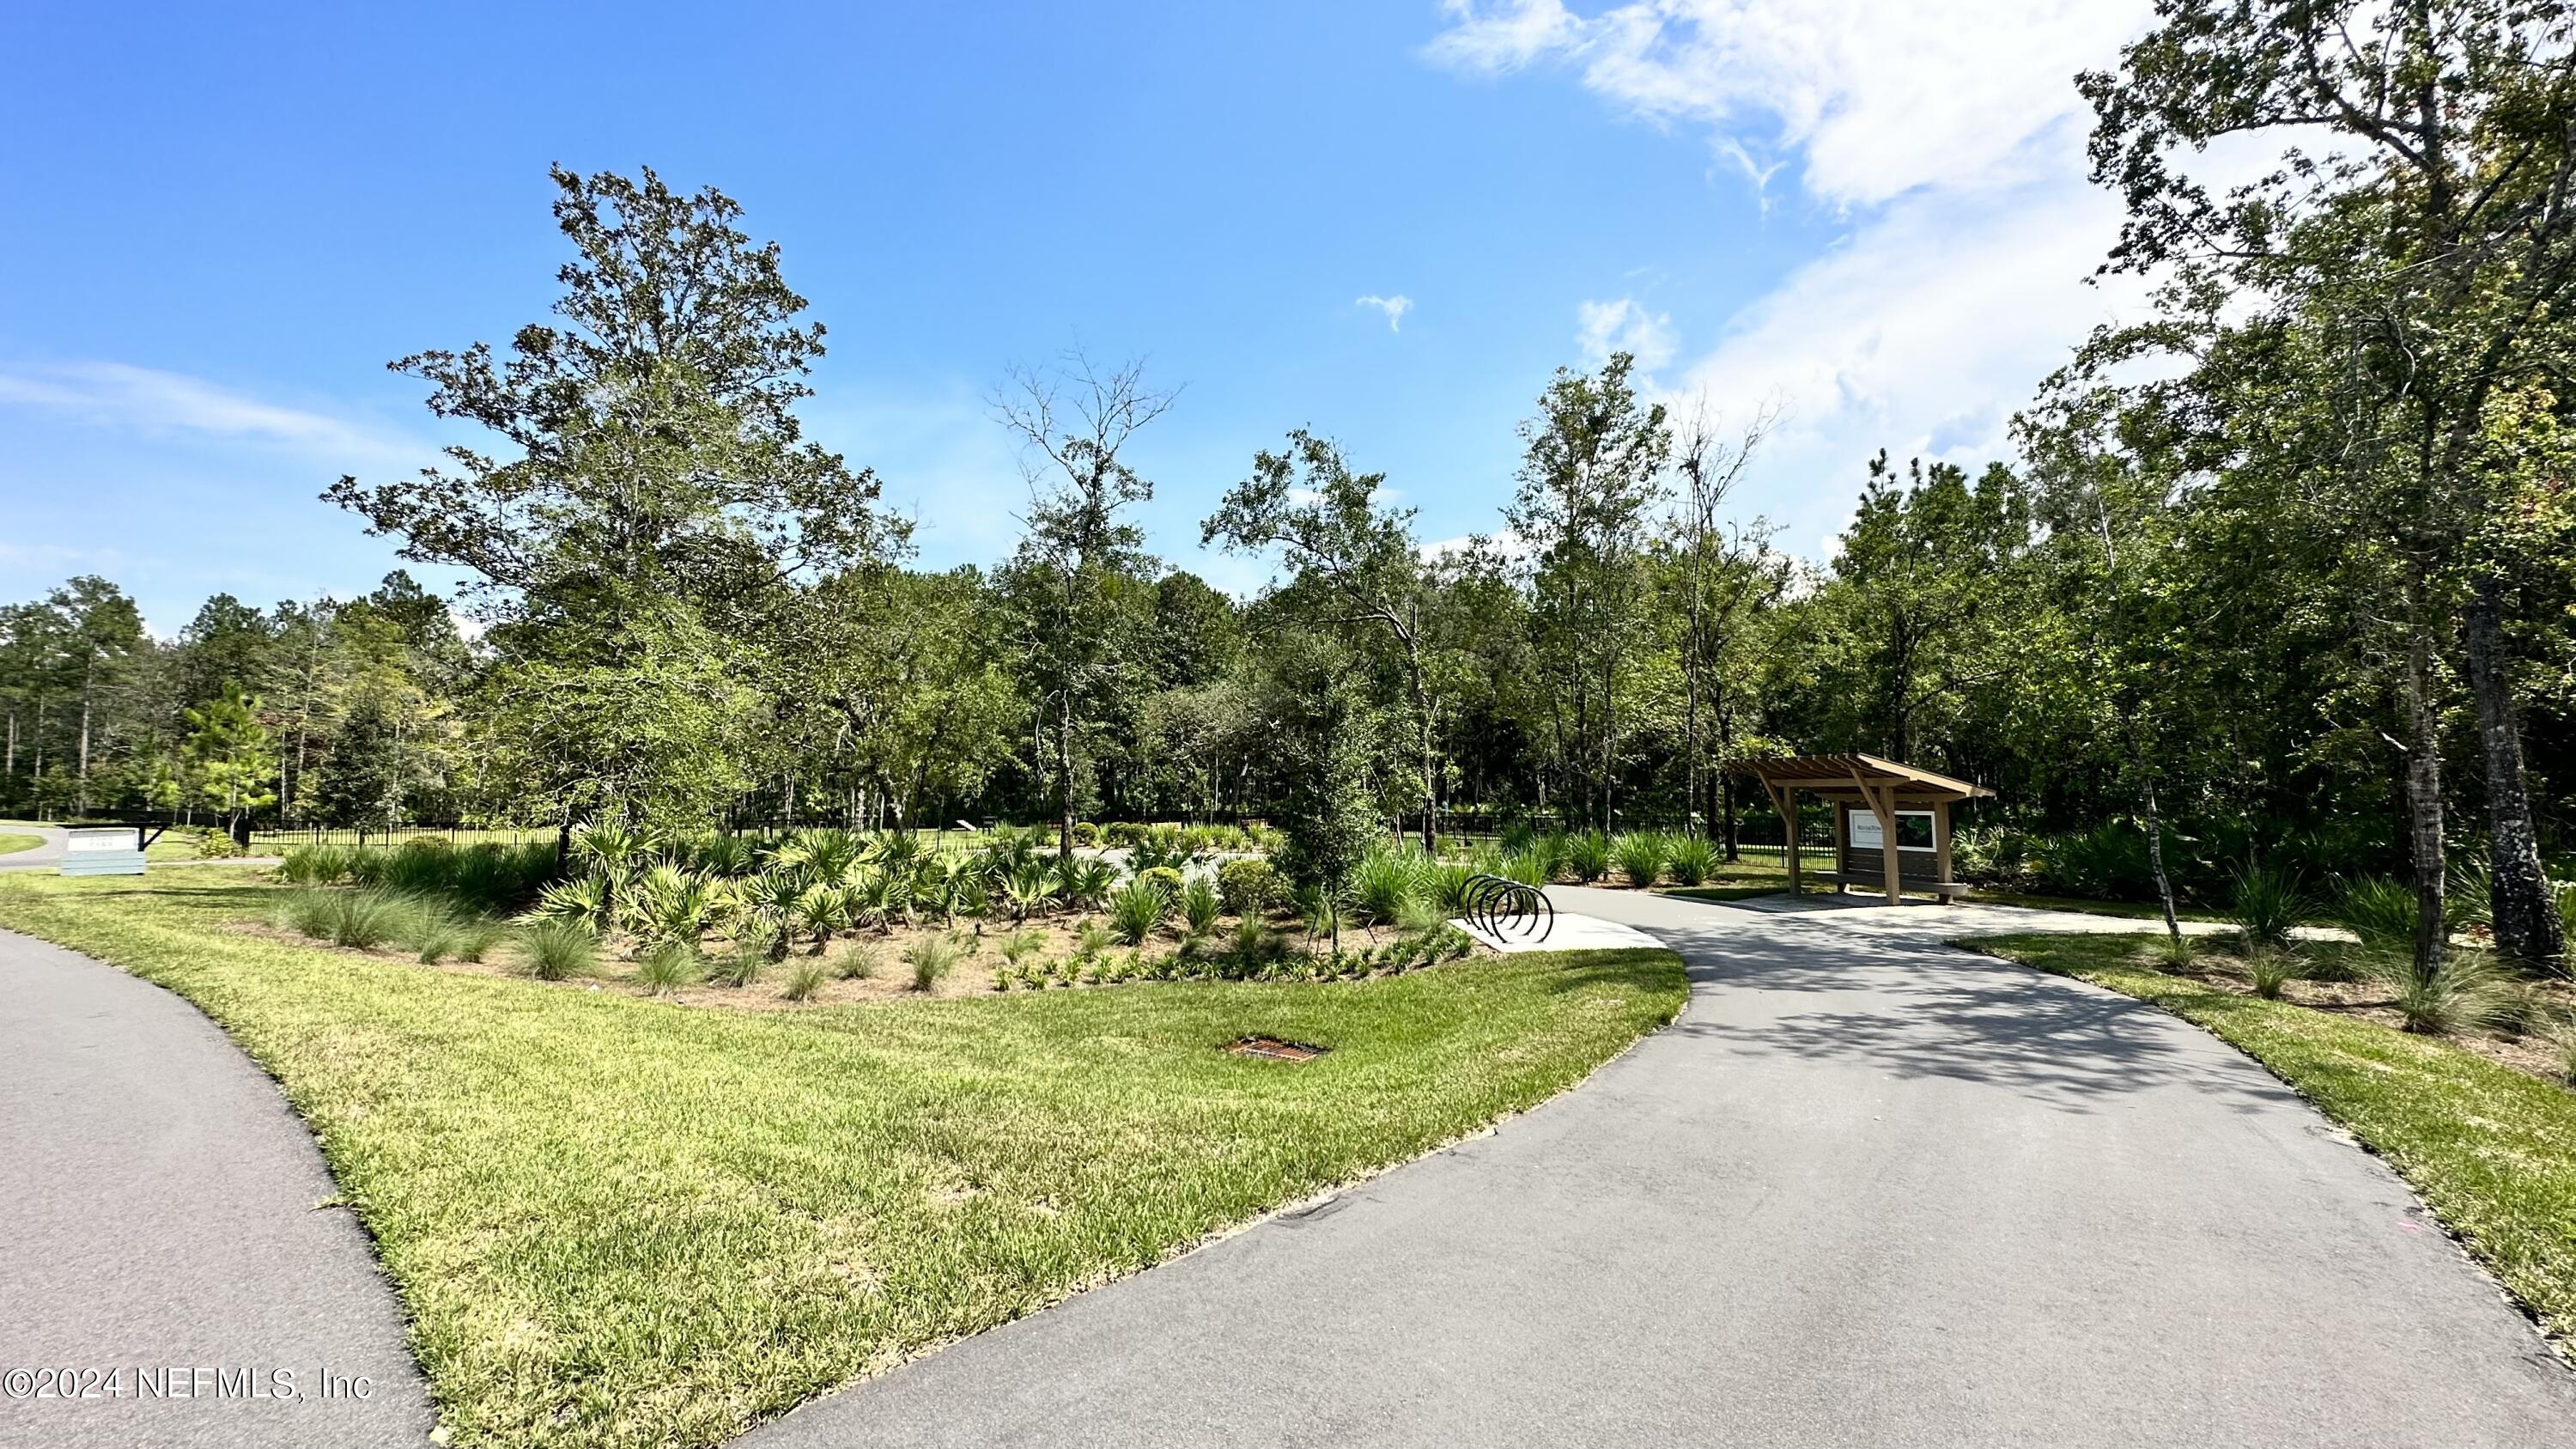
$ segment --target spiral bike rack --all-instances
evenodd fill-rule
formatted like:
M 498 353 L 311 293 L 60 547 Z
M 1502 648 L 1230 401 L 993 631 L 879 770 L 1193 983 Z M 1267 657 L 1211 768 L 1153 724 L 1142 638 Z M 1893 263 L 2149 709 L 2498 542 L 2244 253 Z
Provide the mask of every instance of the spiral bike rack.
M 1462 916 L 1472 926 L 1492 939 L 1529 943 L 1543 942 L 1552 931 L 1556 914 L 1546 892 L 1536 887 L 1498 876 L 1480 873 L 1470 878 L 1461 892 Z

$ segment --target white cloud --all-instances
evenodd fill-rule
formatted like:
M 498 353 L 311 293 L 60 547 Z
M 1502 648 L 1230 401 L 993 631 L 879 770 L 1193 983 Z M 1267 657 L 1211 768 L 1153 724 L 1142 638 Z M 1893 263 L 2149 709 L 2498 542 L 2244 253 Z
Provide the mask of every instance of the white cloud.
M 166 436 L 179 435 L 282 448 L 352 470 L 390 465 L 409 466 L 428 459 L 434 449 L 413 437 L 358 421 L 267 401 L 192 376 L 112 362 L 81 362 L 57 364 L 0 364 L 0 403 L 54 413 L 88 425 Z
M 1640 0 L 1579 17 L 1556 0 L 1443 0 L 1451 24 L 1428 48 L 1434 60 L 1472 72 L 1500 75 L 1550 62 L 1569 66 L 1587 88 L 1642 119 L 1703 125 L 1719 153 L 1759 178 L 1770 156 L 1796 156 L 1805 189 L 1834 205 L 1870 205 L 1917 187 L 2015 184 L 2053 173 L 2062 150 L 2054 135 L 2082 108 L 2071 84 L 2077 70 L 2107 65 L 2149 12 L 2145 0 L 1924 0 L 1900 6 L 1876 0 Z
M 1427 51 L 1436 62 L 1477 75 L 1564 72 L 1625 117 L 1701 131 L 1726 177 L 1741 172 L 1767 213 L 1774 172 L 1844 226 L 1841 235 L 1715 329 L 1715 347 L 1668 372 L 1667 397 L 1737 416 L 1769 402 L 1784 412 L 1747 495 L 1801 536 L 1828 534 L 1844 520 L 1870 454 L 1881 448 L 1968 463 L 2004 455 L 2008 420 L 2091 327 L 2133 302 L 2135 288 L 2086 284 L 2117 233 L 2118 202 L 2087 184 L 2082 146 L 2091 114 L 2072 84 L 2077 70 L 2116 66 L 2119 47 L 2151 18 L 2147 0 L 1744 0 L 1635 0 L 1579 15 L 1560 0 L 1445 0 L 1447 27 Z M 1670 319 L 1627 300 L 1583 304 L 1582 342 L 1596 358 L 1627 330 L 1673 345 Z M 1656 301 L 1689 316 L 1687 299 L 1659 293 Z
M 1400 331 L 1401 318 L 1415 305 L 1408 296 L 1401 294 L 1382 296 L 1371 294 L 1355 298 L 1355 305 L 1375 308 L 1385 315 L 1392 331 Z
M 1670 362 L 1679 346 L 1669 314 L 1651 313 L 1634 299 L 1625 297 L 1610 301 L 1583 301 L 1578 308 L 1578 341 L 1588 365 L 1598 367 L 1617 351 L 1633 354 L 1639 373 L 1652 374 Z

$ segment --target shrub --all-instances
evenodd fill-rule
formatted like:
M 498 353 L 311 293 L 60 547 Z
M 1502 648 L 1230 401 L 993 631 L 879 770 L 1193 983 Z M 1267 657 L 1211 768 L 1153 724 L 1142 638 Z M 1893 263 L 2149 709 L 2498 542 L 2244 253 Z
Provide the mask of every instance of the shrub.
M 1684 834 L 1674 838 L 1666 853 L 1672 879 L 1681 886 L 1699 886 L 1713 873 L 1717 863 L 1717 848 L 1707 837 L 1695 834 Z
M 825 983 L 828 973 L 822 964 L 809 959 L 798 963 L 790 972 L 780 987 L 780 996 L 787 1001 L 802 1003 L 810 999 Z
M 1466 860 L 1440 860 L 1427 863 L 1422 873 L 1421 895 L 1424 900 L 1445 915 L 1458 913 L 1463 910 L 1466 886 L 1478 871 L 1477 864 Z
M 903 958 L 912 971 L 912 989 L 926 993 L 933 990 L 954 967 L 962 954 L 954 942 L 944 935 L 932 935 L 918 940 L 905 950 Z
M 1362 920 L 1374 923 L 1390 923 L 1396 920 L 1419 890 L 1422 858 L 1408 847 L 1383 847 L 1371 851 L 1361 861 L 1351 880 L 1352 896 Z
M 2508 1007 L 2503 979 L 2492 964 L 2477 956 L 2451 953 L 2429 972 L 2421 968 L 2411 955 L 2382 957 L 2373 973 L 2388 990 L 2408 1032 L 2443 1035 L 2483 1028 L 2493 1023 Z
M 1203 876 L 1189 879 L 1180 893 L 1179 908 L 1191 935 L 1202 935 L 1214 928 L 1221 912 L 1221 901 L 1215 883 Z
M 1661 879 L 1666 861 L 1670 854 L 1670 846 L 1662 835 L 1645 832 L 1635 832 L 1622 835 L 1610 843 L 1609 848 L 1621 874 L 1630 886 L 1642 889 L 1654 887 Z
M 1220 899 L 1226 913 L 1241 916 L 1257 916 L 1279 908 L 1289 898 L 1284 876 L 1269 861 L 1258 859 L 1239 859 L 1225 862 L 1218 868 L 1217 883 Z
M 529 974 L 541 980 L 559 981 L 592 974 L 596 969 L 598 957 L 598 939 L 588 928 L 572 921 L 550 919 L 539 922 L 527 930 L 524 937 Z
M 2420 917 L 2415 890 L 2410 884 L 2385 876 L 2368 876 L 2342 881 L 2331 910 L 2331 919 L 2353 932 L 2366 948 L 2385 950 L 2411 947 Z
M 1310 943 L 1335 938 L 1343 918 L 1342 904 L 1325 891 L 1309 889 L 1299 896 L 1296 905 L 1303 929 Z
M 651 947 L 637 965 L 634 979 L 654 994 L 667 994 L 697 981 L 702 974 L 696 951 L 676 940 L 665 940 Z
M 201 859 L 226 859 L 238 857 L 244 853 L 239 844 L 227 830 L 210 827 L 197 833 L 195 840 L 196 856 Z
M 1108 901 L 1109 912 L 1118 940 L 1129 946 L 1138 945 L 1160 925 L 1171 906 L 1170 897 L 1154 882 L 1140 878 L 1117 890 Z
M 1167 901 L 1176 903 L 1186 884 L 1186 877 L 1181 869 L 1167 865 L 1157 865 L 1140 869 L 1134 878 L 1138 882 L 1151 885 L 1161 892 Z
M 2295 881 L 2285 872 L 2259 865 L 2248 865 L 2235 873 L 2227 918 L 2241 930 L 2249 947 L 2286 947 L 2291 929 L 2302 920 L 2306 907 Z
M 1083 847 L 1098 847 L 1102 839 L 1102 829 L 1097 823 L 1090 821 L 1076 821 L 1073 828 L 1073 838 L 1075 845 Z
M 2244 959 L 2248 977 L 2255 995 L 2266 1000 L 2279 999 L 2287 982 L 2298 975 L 2297 960 L 2291 953 L 2273 947 L 2257 946 L 2249 949 Z

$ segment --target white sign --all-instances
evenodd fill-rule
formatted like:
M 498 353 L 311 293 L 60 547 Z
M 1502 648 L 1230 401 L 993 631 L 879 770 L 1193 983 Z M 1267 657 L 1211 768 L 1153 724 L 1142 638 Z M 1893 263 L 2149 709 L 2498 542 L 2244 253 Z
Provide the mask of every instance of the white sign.
M 65 846 L 66 852 L 111 851 L 135 851 L 137 834 L 132 828 L 76 829 L 67 832 Z
M 1895 816 L 1899 851 L 1936 852 L 1934 814 L 1929 811 L 1896 811 Z M 1855 851 L 1880 852 L 1884 847 L 1884 838 L 1876 815 L 1866 810 L 1854 810 L 1847 815 L 1850 848 Z

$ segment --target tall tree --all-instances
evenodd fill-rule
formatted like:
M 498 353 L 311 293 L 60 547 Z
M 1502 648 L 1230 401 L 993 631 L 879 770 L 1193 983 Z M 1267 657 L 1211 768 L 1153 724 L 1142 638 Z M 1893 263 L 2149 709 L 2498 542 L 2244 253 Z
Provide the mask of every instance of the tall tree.
M 877 479 L 803 437 L 794 406 L 811 392 L 804 379 L 823 346 L 823 328 L 796 322 L 806 302 L 783 282 L 776 244 L 757 245 L 739 228 L 740 206 L 712 187 L 683 197 L 647 168 L 640 181 L 605 172 L 585 178 L 556 168 L 555 221 L 578 255 L 559 272 L 558 324 L 522 327 L 503 363 L 488 345 L 416 354 L 391 365 L 433 383 L 432 411 L 489 429 L 507 456 L 452 446 L 448 464 L 401 482 L 365 486 L 345 477 L 325 495 L 368 518 L 373 532 L 400 535 L 405 557 L 467 568 L 481 609 L 500 622 L 487 637 L 513 667 L 512 716 L 540 738 L 597 738 L 602 721 L 587 711 L 605 698 L 698 716 L 707 700 L 637 701 L 634 690 L 727 675 L 727 698 L 762 666 L 758 650 L 717 646 L 718 638 L 757 639 L 787 601 L 786 589 L 899 551 L 906 528 L 876 511 Z M 540 793 L 561 803 L 651 800 L 658 811 L 741 772 L 742 761 L 693 762 L 661 789 L 630 778 L 634 763 L 681 759 L 649 749 L 588 790 L 569 787 L 549 765 Z M 711 748 L 740 737 L 705 720 L 684 734 Z M 697 641 L 715 652 L 703 661 L 676 661 L 669 651 Z M 559 699 L 581 717 L 540 718 Z
M 1202 526 L 1202 541 L 1245 553 L 1280 549 L 1300 583 L 1319 596 L 1330 625 L 1368 627 L 1391 643 L 1401 666 L 1419 776 L 1422 842 L 1426 852 L 1436 847 L 1439 786 L 1443 776 L 1434 693 L 1434 640 L 1427 614 L 1437 598 L 1412 525 L 1417 512 L 1381 502 L 1384 474 L 1352 472 L 1338 444 L 1301 429 L 1290 432 L 1284 452 L 1257 452 L 1250 477 L 1234 486 Z
M 1148 388 L 1139 359 L 1105 368 L 1077 348 L 1051 370 L 1015 369 L 993 404 L 996 419 L 1022 443 L 1024 473 L 1032 493 L 1024 537 L 1004 579 L 1042 718 L 1051 716 L 1060 857 L 1071 858 L 1077 801 L 1076 744 L 1107 705 L 1116 680 L 1122 618 L 1120 586 L 1151 571 L 1141 532 L 1126 511 L 1152 497 L 1152 484 L 1124 456 L 1138 433 L 1170 408 L 1177 393 Z
M 2438 708 L 2440 658 L 2457 616 L 2486 774 L 2493 907 L 2499 947 L 2530 960 L 2555 958 L 2565 951 L 2540 865 L 2499 598 L 2514 561 L 2486 547 L 2506 535 L 2487 528 L 2512 468 L 2510 447 L 2498 449 L 2497 408 L 2534 383 L 2563 392 L 2565 308 L 2576 282 L 2576 39 L 2565 4 L 2542 0 L 2159 0 L 2159 26 L 2124 53 L 2122 71 L 2080 78 L 2098 114 L 2092 145 L 2095 178 L 2120 190 L 2130 214 L 2112 265 L 2144 271 L 2172 267 L 2202 295 L 2223 288 L 2294 310 L 2328 337 L 2341 365 L 2330 422 L 2345 454 L 2344 481 L 2371 489 L 2372 544 L 2394 555 L 2409 721 L 2406 744 L 2419 905 L 2419 956 L 2428 968 L 2442 951 L 2445 906 Z M 2220 193 L 2188 174 L 2184 160 L 2220 137 L 2267 133 L 2282 137 L 2284 164 L 2269 176 Z
M 1539 399 L 1539 413 L 1519 428 L 1526 448 L 1515 499 L 1504 516 L 1527 551 L 1540 655 L 1549 674 L 1551 725 L 1570 776 L 1582 782 L 1586 817 L 1612 829 L 1619 677 L 1639 633 L 1642 591 L 1639 563 L 1648 517 L 1660 491 L 1672 444 L 1664 407 L 1640 400 L 1630 379 L 1635 359 L 1625 352 L 1613 355 L 1596 375 L 1559 370 Z

